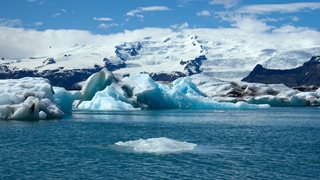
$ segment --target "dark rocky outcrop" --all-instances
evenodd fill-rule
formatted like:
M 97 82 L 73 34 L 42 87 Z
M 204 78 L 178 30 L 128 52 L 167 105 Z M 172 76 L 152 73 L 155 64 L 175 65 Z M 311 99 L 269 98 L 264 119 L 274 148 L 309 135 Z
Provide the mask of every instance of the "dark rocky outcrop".
M 108 58 L 104 58 L 103 61 L 105 64 L 105 68 L 106 66 L 107 70 L 112 71 L 119 69 L 124 68 L 126 67 L 126 63 L 123 61 L 119 59 L 119 60 L 110 59 Z
M 116 48 L 115 53 L 121 60 L 125 61 L 129 59 L 129 58 L 133 56 L 137 56 L 142 48 L 142 44 L 139 42 L 135 42 L 137 43 L 124 43 L 115 47 Z
M 309 61 L 304 63 L 303 66 L 301 66 L 297 68 L 286 70 L 267 69 L 262 66 L 263 65 L 258 64 L 248 76 L 243 79 L 242 80 L 242 81 L 258 83 L 273 84 L 284 84 L 290 87 L 298 87 L 313 86 L 320 87 L 320 56 L 314 56 Z M 315 89 L 317 88 L 312 88 Z
M 184 69 L 189 76 L 192 75 L 197 74 L 202 72 L 201 65 L 202 65 L 202 61 L 208 60 L 206 59 L 208 58 L 204 55 L 202 55 L 192 60 L 185 61 L 181 60 L 179 64 L 184 66 Z
M 43 64 L 47 65 L 51 64 L 55 64 L 56 62 L 54 58 L 47 58 L 44 62 L 43 60 Z
M 102 67 L 98 66 L 92 67 L 94 68 L 82 69 L 65 70 L 61 67 L 60 69 L 49 70 L 45 70 L 40 72 L 37 70 L 12 70 L 5 65 L 0 65 L 0 79 L 19 79 L 25 77 L 41 77 L 49 79 L 51 84 L 54 86 L 58 86 L 63 87 L 69 90 L 77 89 L 81 88 L 75 85 L 79 82 L 84 81 L 91 75 L 101 70 Z
M 156 81 L 164 81 L 171 82 L 179 78 L 187 76 L 186 75 L 186 74 L 176 71 L 178 72 L 166 73 L 149 73 L 150 77 Z

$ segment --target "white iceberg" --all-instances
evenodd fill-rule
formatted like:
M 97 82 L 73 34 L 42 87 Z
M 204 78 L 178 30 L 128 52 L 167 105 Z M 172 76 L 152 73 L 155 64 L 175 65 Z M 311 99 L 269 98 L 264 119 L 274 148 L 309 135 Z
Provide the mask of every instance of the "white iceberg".
M 250 104 L 268 104 L 272 106 L 320 106 L 320 89 L 314 92 L 303 92 L 288 87 L 282 84 L 265 84 L 257 83 L 235 82 L 230 82 L 218 80 L 211 77 L 206 76 L 199 74 L 191 77 L 193 81 L 201 91 L 208 97 L 220 102 L 235 102 L 242 101 L 246 102 Z
M 56 106 L 54 102 L 53 91 L 52 87 L 47 79 L 41 78 L 23 78 L 21 79 L 0 80 L 0 119 L 13 120 L 28 120 L 51 119 L 59 119 L 63 117 L 64 113 Z
M 141 139 L 132 141 L 128 141 L 124 142 L 120 141 L 114 144 L 117 146 L 121 147 L 126 148 L 135 152 L 142 153 L 153 153 L 158 154 L 177 153 L 191 151 L 195 149 L 197 145 L 197 144 L 181 141 L 179 141 L 171 139 L 165 137 L 161 137 L 159 138 Z

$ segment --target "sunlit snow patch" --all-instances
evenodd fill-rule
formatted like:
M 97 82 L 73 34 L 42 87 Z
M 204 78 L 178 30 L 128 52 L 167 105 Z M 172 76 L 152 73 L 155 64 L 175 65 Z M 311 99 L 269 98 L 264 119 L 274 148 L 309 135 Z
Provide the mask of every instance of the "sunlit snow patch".
M 176 153 L 190 151 L 194 150 L 194 148 L 198 145 L 193 143 L 183 142 L 171 139 L 165 137 L 161 137 L 159 138 L 141 139 L 132 141 L 128 141 L 124 142 L 120 141 L 114 144 L 117 146 L 121 147 L 126 148 L 135 152 L 144 153 L 152 153 L 159 154 Z

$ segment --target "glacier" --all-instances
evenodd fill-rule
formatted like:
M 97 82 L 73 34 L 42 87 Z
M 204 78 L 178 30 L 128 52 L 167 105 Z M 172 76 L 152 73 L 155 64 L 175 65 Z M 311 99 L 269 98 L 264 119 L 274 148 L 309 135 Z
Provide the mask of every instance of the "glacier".
M 21 78 L 23 79 L 0 80 L 0 119 L 13 120 L 28 120 L 51 119 L 59 119 L 63 118 L 64 114 L 56 104 L 54 98 L 53 94 L 54 94 L 52 87 L 47 79 L 41 78 Z
M 146 28 L 148 29 L 129 31 L 112 35 L 96 37 L 97 39 L 91 41 L 54 45 L 50 48 L 41 45 L 48 43 L 41 43 L 37 48 L 41 47 L 41 49 L 35 49 L 26 55 L 22 55 L 18 57 L 14 55 L 4 57 L 0 64 L 0 77 L 4 79 L 20 78 L 26 75 L 31 76 L 39 76 L 44 77 L 50 80 L 53 86 L 62 86 L 68 89 L 82 88 L 75 85 L 79 82 L 84 81 L 92 74 L 98 72 L 101 68 L 105 67 L 117 75 L 128 75 L 128 74 L 145 72 L 151 75 L 155 80 L 167 80 L 172 81 L 180 77 L 199 73 L 224 80 L 239 80 L 247 76 L 258 63 L 268 68 L 285 69 L 295 68 L 301 65 L 315 55 L 320 53 L 319 43 L 312 38 L 301 38 L 299 32 L 297 35 L 298 40 L 294 42 L 290 41 L 287 37 L 280 33 L 264 34 L 250 34 L 251 39 L 242 31 L 238 31 L 234 29 L 226 29 L 221 31 L 217 31 L 208 29 L 192 29 L 177 31 L 170 29 Z M 18 35 L 23 37 L 32 32 L 27 31 Z M 35 34 L 42 34 L 36 31 Z

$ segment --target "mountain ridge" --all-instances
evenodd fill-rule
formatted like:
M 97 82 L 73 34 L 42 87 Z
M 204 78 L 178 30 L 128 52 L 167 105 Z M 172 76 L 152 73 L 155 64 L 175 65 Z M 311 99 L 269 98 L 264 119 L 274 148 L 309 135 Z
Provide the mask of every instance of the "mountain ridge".
M 288 87 L 309 86 L 320 86 L 320 56 L 313 56 L 309 61 L 305 62 L 302 66 L 292 69 L 280 70 L 282 69 L 268 69 L 263 67 L 262 65 L 258 64 L 248 76 L 242 79 L 242 81 L 250 82 L 254 83 L 277 84 L 284 84 L 288 86 Z

